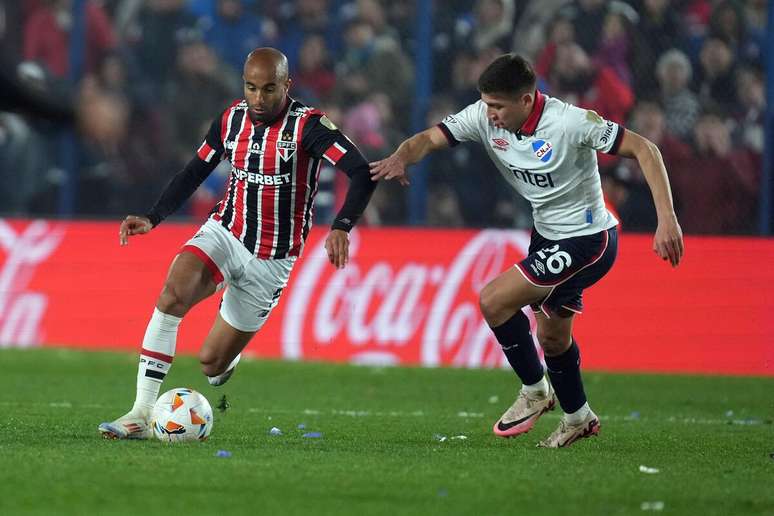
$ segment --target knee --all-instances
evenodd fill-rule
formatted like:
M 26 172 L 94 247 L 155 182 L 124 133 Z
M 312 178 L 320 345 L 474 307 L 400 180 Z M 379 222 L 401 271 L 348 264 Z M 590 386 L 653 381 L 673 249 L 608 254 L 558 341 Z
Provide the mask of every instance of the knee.
M 209 377 L 217 376 L 225 371 L 229 364 L 225 357 L 214 351 L 202 349 L 199 354 L 199 360 L 203 374 Z
M 182 290 L 172 283 L 166 282 L 158 299 L 157 306 L 161 312 L 180 317 L 186 314 L 192 305 L 190 298 Z
M 504 303 L 496 288 L 492 283 L 488 283 L 481 291 L 479 297 L 479 304 L 481 312 L 487 322 L 491 326 L 496 326 L 504 322 L 502 319 L 506 308 Z
M 563 354 L 571 346 L 571 338 L 572 337 L 555 332 L 538 329 L 538 340 L 546 356 L 552 357 Z

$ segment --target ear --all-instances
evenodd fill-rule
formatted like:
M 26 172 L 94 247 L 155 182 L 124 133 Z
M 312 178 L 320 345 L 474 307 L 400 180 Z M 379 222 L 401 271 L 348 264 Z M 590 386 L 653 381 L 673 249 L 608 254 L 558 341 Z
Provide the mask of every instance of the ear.
M 520 99 L 523 105 L 527 106 L 530 105 L 534 102 L 534 92 L 529 92 L 521 95 Z

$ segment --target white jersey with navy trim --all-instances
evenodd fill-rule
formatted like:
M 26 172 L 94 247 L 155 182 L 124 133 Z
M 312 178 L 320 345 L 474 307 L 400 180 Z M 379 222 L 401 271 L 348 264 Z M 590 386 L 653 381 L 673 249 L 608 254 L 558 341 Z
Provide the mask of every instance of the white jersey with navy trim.
M 487 104 L 480 100 L 457 113 L 446 117 L 439 127 L 452 145 L 465 141 L 481 142 L 500 172 L 510 185 L 532 205 L 535 228 L 544 237 L 554 240 L 597 233 L 615 226 L 619 221 L 605 208 L 597 161 L 596 151 L 616 153 L 625 129 L 613 122 L 604 119 L 593 111 L 579 108 L 536 91 L 534 110 L 518 133 L 492 126 L 486 115 Z

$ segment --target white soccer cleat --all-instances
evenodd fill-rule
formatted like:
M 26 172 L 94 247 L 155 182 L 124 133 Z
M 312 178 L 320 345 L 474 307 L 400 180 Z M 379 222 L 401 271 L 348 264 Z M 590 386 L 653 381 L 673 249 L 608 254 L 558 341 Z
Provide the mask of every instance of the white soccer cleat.
M 211 377 L 207 377 L 210 385 L 215 386 L 220 386 L 226 383 L 230 378 L 233 374 L 236 366 L 239 362 L 241 358 L 241 353 L 235 357 L 229 365 L 225 372 L 224 372 L 219 375 Z
M 553 448 L 560 448 L 569 446 L 579 439 L 595 436 L 599 433 L 600 427 L 599 418 L 590 410 L 584 420 L 577 424 L 571 424 L 566 421 L 565 417 L 562 418 L 558 427 L 555 431 L 537 445 L 538 447 Z
M 541 392 L 529 393 L 523 390 L 520 391 L 516 400 L 494 425 L 493 432 L 500 437 L 513 437 L 529 431 L 534 425 L 540 416 L 546 412 L 553 409 L 555 405 L 555 400 L 553 390 L 549 384 L 548 392 Z
M 103 438 L 108 439 L 147 439 L 151 437 L 151 431 L 148 422 L 148 418 L 145 414 L 137 413 L 131 411 L 113 422 L 104 422 L 99 425 L 98 429 L 102 434 Z

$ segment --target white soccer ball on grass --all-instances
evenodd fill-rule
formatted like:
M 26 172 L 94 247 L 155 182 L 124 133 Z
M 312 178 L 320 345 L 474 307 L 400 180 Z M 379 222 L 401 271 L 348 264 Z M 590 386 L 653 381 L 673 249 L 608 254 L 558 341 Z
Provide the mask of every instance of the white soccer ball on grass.
M 170 442 L 205 440 L 210 434 L 213 422 L 213 414 L 209 401 L 200 393 L 190 388 L 176 388 L 166 392 L 157 399 L 152 412 L 151 421 L 151 427 L 154 435 L 160 440 Z

